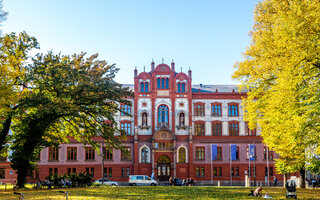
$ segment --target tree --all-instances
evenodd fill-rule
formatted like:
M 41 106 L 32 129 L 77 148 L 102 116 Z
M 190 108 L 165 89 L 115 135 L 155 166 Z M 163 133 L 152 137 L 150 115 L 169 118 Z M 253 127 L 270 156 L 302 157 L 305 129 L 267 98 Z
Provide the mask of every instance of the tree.
M 117 133 L 122 132 L 115 126 L 114 113 L 120 110 L 117 103 L 121 102 L 130 104 L 125 98 L 133 95 L 129 88 L 125 88 L 113 81 L 115 74 L 118 70 L 114 65 L 109 65 L 104 61 L 96 60 L 97 54 L 85 59 L 85 52 L 78 55 L 68 56 L 56 55 L 50 52 L 48 54 L 35 56 L 30 66 L 26 68 L 26 78 L 24 81 L 28 83 L 28 89 L 24 90 L 24 98 L 20 99 L 18 104 L 21 105 L 13 124 L 14 138 L 12 145 L 13 154 L 11 156 L 12 168 L 17 170 L 18 177 L 17 182 L 17 187 L 24 187 L 26 177 L 38 159 L 39 151 L 45 147 L 56 146 L 63 142 L 67 142 L 71 138 L 75 139 L 85 144 L 91 144 L 96 147 L 99 145 L 94 141 L 94 137 L 100 136 L 106 140 L 107 145 L 112 146 L 112 148 L 124 150 L 125 148 L 121 145 L 121 141 L 125 137 L 117 137 Z M 106 120 L 110 121 L 113 126 L 109 126 L 106 122 Z
M 25 76 L 25 66 L 28 59 L 28 52 L 33 49 L 38 48 L 38 43 L 35 38 L 30 36 L 24 32 L 17 35 L 15 33 L 7 34 L 0 38 L 1 47 L 0 48 L 0 118 L 2 119 L 0 125 L 0 153 L 4 154 L 7 149 L 5 146 L 8 141 L 7 138 L 9 132 L 12 119 L 19 105 L 18 104 L 19 99 L 23 98 L 23 93 L 21 93 L 21 88 L 23 87 Z
M 284 1 L 274 0 L 265 0 L 257 4 L 255 11 L 255 22 L 251 33 L 252 41 L 244 54 L 245 59 L 234 66 L 238 69 L 232 76 L 241 81 L 243 87 L 249 90 L 247 97 L 243 102 L 246 112 L 245 119 L 249 121 L 249 127 L 254 128 L 258 123 L 261 128 L 261 134 L 264 142 L 279 154 L 280 158 L 276 160 L 277 171 L 283 174 L 299 170 L 303 181 L 305 170 L 308 166 L 309 159 L 306 152 L 316 145 L 316 152 L 320 154 L 320 148 L 318 144 L 320 140 L 319 130 L 320 126 L 320 97 L 319 93 L 320 79 L 320 2 L 313 0 L 288 0 Z

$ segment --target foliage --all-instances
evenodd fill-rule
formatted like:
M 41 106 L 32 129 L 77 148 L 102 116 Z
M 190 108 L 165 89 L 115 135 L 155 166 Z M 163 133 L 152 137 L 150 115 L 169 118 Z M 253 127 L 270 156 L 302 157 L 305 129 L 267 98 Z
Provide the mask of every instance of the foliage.
M 125 150 L 120 141 L 126 137 L 116 137 L 120 131 L 117 127 L 113 116 L 119 109 L 117 102 L 129 103 L 125 98 L 132 95 L 128 88 L 124 88 L 113 81 L 115 74 L 118 70 L 114 65 L 109 65 L 104 61 L 96 60 L 97 54 L 85 59 L 85 52 L 78 55 L 68 56 L 56 55 L 51 52 L 47 54 L 40 54 L 33 58 L 32 63 L 26 69 L 26 80 L 28 87 L 24 92 L 24 98 L 19 100 L 19 109 L 16 117 L 13 122 L 14 139 L 12 143 L 13 154 L 11 156 L 12 168 L 17 170 L 18 178 L 17 186 L 23 187 L 27 173 L 33 169 L 34 165 L 37 161 L 40 150 L 45 147 L 56 146 L 60 143 L 67 142 L 71 139 L 98 147 L 97 143 L 92 138 L 99 136 L 103 137 L 106 141 L 107 145 L 115 149 Z M 105 122 L 107 120 L 111 122 L 111 126 Z
M 246 196 L 255 188 L 231 187 L 168 187 L 160 186 L 154 187 L 155 186 L 138 187 L 114 187 L 102 186 L 100 187 L 78 188 L 62 189 L 69 193 L 69 199 L 76 200 L 90 200 L 125 199 L 200 199 L 257 199 L 257 197 Z M 57 191 L 63 190 L 61 189 L 53 189 L 49 190 L 19 190 L 18 192 L 25 192 L 25 199 L 42 200 L 44 199 L 49 200 L 64 200 L 65 196 Z M 319 188 L 313 189 L 305 189 L 297 188 L 297 193 L 298 199 L 319 199 Z M 263 194 L 268 193 L 274 199 L 285 199 L 286 193 L 286 189 L 282 188 L 272 188 L 264 187 L 262 192 Z M 0 199 L 13 200 L 17 200 L 17 195 L 13 194 L 12 190 L 8 191 L 0 191 Z
M 249 90 L 247 97 L 243 102 L 246 111 L 245 120 L 249 121 L 250 128 L 255 128 L 257 123 L 261 128 L 261 134 L 265 143 L 271 148 L 277 152 L 280 156 L 276 163 L 277 170 L 281 173 L 294 172 L 298 170 L 305 169 L 305 164 L 308 159 L 304 154 L 307 149 L 316 145 L 320 142 L 320 97 L 319 89 L 320 83 L 320 2 L 313 0 L 289 0 L 285 1 L 273 0 L 266 0 L 258 3 L 255 12 L 255 21 L 253 30 L 250 34 L 252 38 L 252 43 L 247 49 L 244 54 L 245 60 L 236 64 L 237 70 L 234 74 L 233 77 L 241 81 L 243 87 Z
M 24 32 L 17 35 L 15 33 L 7 34 L 0 38 L 1 47 L 0 48 L 0 118 L 2 119 L 0 125 L 0 152 L 5 154 L 5 151 L 2 151 L 5 145 L 8 141 L 7 138 L 9 131 L 12 118 L 15 114 L 20 99 L 23 98 L 24 93 L 21 93 L 21 89 L 24 83 L 25 75 L 25 66 L 28 59 L 28 52 L 34 48 L 38 48 L 38 44 L 35 38 L 30 36 Z
M 76 173 L 72 173 L 69 175 L 63 174 L 65 175 L 52 175 L 48 177 L 47 177 L 50 182 L 54 182 L 53 183 L 54 186 L 58 186 L 63 178 L 63 180 L 66 180 L 68 178 L 71 182 L 72 183 L 72 187 L 81 187 L 90 186 L 92 183 L 92 175 L 91 175 L 87 173 L 79 172 L 78 174 Z

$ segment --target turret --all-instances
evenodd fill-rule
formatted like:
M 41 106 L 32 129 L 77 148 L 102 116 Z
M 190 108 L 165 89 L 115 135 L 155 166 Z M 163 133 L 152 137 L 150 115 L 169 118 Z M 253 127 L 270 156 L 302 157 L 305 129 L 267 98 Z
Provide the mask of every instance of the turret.
M 188 74 L 188 78 L 191 78 L 192 76 L 192 72 L 190 68 L 189 67 Z
M 151 71 L 154 71 L 155 65 L 154 60 L 152 60 L 151 65 Z
M 134 77 L 137 77 L 138 73 L 137 67 L 135 67 L 134 72 Z
M 175 71 L 175 64 L 173 60 L 172 61 L 171 66 L 171 70 L 174 71 Z

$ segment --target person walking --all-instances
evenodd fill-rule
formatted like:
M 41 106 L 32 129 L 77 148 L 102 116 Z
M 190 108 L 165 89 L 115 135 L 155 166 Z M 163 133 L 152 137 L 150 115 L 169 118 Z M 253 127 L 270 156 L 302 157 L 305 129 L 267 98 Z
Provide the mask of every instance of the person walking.
M 274 182 L 274 186 L 277 186 L 277 179 L 275 175 L 273 180 Z

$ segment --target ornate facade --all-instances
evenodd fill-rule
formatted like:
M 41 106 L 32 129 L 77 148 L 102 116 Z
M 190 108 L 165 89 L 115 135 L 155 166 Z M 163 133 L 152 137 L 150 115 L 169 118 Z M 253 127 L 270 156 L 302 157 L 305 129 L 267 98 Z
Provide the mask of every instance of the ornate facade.
M 150 72 L 140 72 L 134 69 L 134 85 L 129 85 L 134 91 L 135 97 L 131 99 L 132 105 L 119 105 L 123 112 L 115 113 L 119 128 L 126 131 L 127 140 L 124 144 L 129 148 L 130 156 L 123 155 L 117 150 L 107 150 L 104 159 L 89 146 L 85 146 L 74 141 L 69 144 L 63 144 L 59 149 L 53 148 L 46 148 L 41 153 L 38 167 L 33 176 L 43 179 L 50 174 L 59 174 L 86 171 L 93 174 L 95 179 L 104 176 L 116 181 L 128 181 L 128 176 L 132 174 L 154 175 L 155 179 L 166 181 L 171 176 L 182 178 L 191 177 L 200 182 L 219 181 L 223 184 L 232 184 L 244 185 L 245 175 L 250 175 L 253 182 L 254 173 L 258 182 L 265 184 L 267 178 L 272 179 L 276 175 L 273 161 L 276 156 L 263 145 L 259 130 L 249 130 L 243 118 L 243 110 L 241 104 L 241 99 L 246 96 L 245 92 L 239 91 L 237 86 L 211 85 L 192 85 L 192 73 L 190 69 L 187 73 L 175 72 L 175 63 L 171 62 L 171 66 L 164 64 L 156 65 L 152 62 Z M 249 159 L 249 145 L 255 145 L 255 160 Z M 231 152 L 231 144 L 236 147 L 235 152 Z

